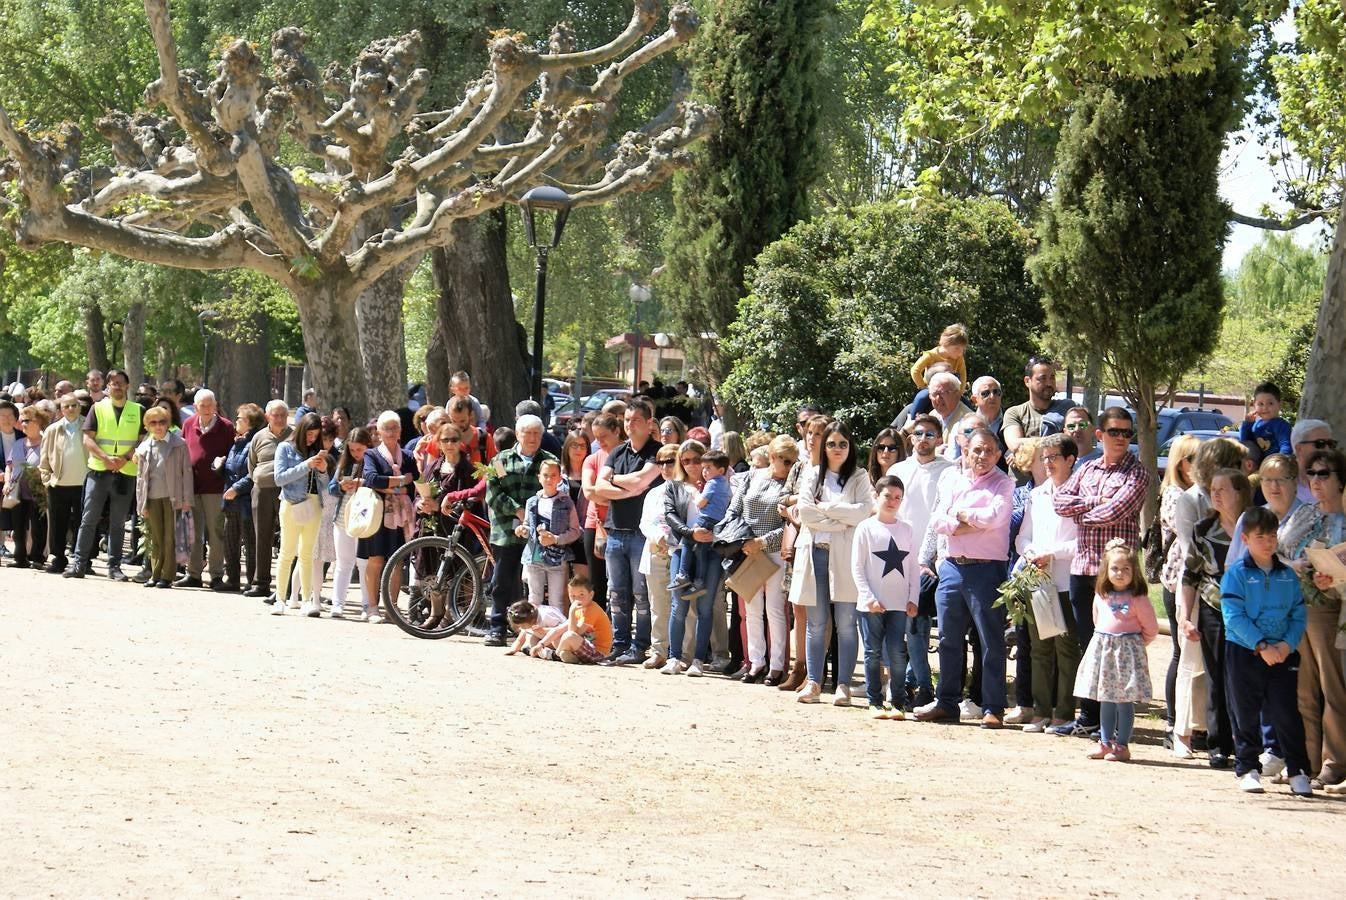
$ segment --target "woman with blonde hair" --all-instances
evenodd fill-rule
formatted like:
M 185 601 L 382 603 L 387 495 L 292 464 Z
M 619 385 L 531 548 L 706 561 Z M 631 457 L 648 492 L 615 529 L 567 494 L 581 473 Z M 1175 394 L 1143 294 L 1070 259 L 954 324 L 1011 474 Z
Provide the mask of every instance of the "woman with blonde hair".
M 1176 692 L 1179 669 L 1187 642 L 1181 640 L 1177 625 L 1176 602 L 1180 587 L 1184 559 L 1178 538 L 1176 518 L 1179 500 L 1194 483 L 1194 461 L 1201 444 L 1200 438 L 1190 434 L 1183 434 L 1170 445 L 1167 466 L 1161 486 L 1159 512 L 1161 545 L 1164 561 L 1160 579 L 1164 605 L 1170 628 L 1171 654 L 1165 681 L 1166 726 L 1165 745 L 1185 758 L 1186 748 L 1176 748 L 1173 735 L 1190 733 L 1192 723 L 1184 723 L 1183 727 L 1175 731 Z M 1190 669 L 1200 646 L 1194 645 L 1188 649 Z

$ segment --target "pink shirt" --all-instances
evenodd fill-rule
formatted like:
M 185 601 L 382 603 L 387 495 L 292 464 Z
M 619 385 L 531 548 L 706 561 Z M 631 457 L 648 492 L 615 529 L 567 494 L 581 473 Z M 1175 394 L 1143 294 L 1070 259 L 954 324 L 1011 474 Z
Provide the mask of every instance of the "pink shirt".
M 947 483 L 950 489 L 943 495 L 930 521 L 930 527 L 934 532 L 948 536 L 948 558 L 961 557 L 984 560 L 1006 560 L 1008 555 L 1014 481 L 1007 475 L 994 466 L 988 473 L 973 479 L 963 472 L 949 474 Z M 977 529 L 958 536 L 954 534 L 960 524 L 956 513 L 967 510 L 966 520 Z
M 596 481 L 598 473 L 605 464 L 608 455 L 606 451 L 600 450 L 590 454 L 583 463 L 582 472 L 587 476 L 591 483 Z M 592 500 L 588 505 L 583 525 L 584 529 L 597 529 L 606 517 L 607 505 Z
M 1094 631 L 1113 635 L 1140 634 L 1144 643 L 1148 644 L 1154 640 L 1158 632 L 1157 621 L 1153 607 L 1147 596 L 1109 592 L 1107 597 L 1096 594 L 1093 605 Z

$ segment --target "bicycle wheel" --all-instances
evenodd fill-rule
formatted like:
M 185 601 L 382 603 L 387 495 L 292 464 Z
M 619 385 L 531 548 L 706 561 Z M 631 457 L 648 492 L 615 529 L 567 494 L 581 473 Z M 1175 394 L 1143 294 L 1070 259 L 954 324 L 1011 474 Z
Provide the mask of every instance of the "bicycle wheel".
M 432 535 L 414 539 L 396 550 L 387 560 L 381 579 L 380 590 L 388 615 L 404 631 L 419 638 L 438 639 L 457 633 L 463 626 L 457 619 L 450 600 L 451 593 L 463 576 L 478 576 L 471 555 L 448 538 Z M 432 598 L 443 598 L 445 615 L 438 628 L 426 628 L 425 623 L 431 616 Z M 396 597 L 391 593 L 392 572 L 402 572 L 402 585 Z
M 459 571 L 448 596 L 448 607 L 455 621 L 456 629 L 474 637 L 484 636 L 489 624 L 490 610 L 485 597 L 489 576 L 489 569 L 485 555 L 479 555 L 474 558 L 471 572 L 465 569 Z

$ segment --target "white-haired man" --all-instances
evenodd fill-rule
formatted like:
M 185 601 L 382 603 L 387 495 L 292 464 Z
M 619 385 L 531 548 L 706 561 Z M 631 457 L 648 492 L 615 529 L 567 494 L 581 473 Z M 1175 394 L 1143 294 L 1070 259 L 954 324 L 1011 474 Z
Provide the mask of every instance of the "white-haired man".
M 491 521 L 490 541 L 495 559 L 495 565 L 490 587 L 491 611 L 485 645 L 490 646 L 505 646 L 506 614 L 509 607 L 521 597 L 522 557 L 527 540 L 517 536 L 514 529 L 523 522 L 527 502 L 540 488 L 539 468 L 545 460 L 556 461 L 556 456 L 542 449 L 543 423 L 536 415 L 523 415 L 514 424 L 518 442 L 512 447 L 497 454 L 492 462 L 497 476 L 488 480 L 486 499 Z
M 928 384 L 929 395 L 932 406 L 932 413 L 942 422 L 943 430 L 941 443 L 947 446 L 951 445 L 955 437 L 954 427 L 962 418 L 972 413 L 971 409 L 960 400 L 961 383 L 956 375 L 948 372 L 942 372 L 933 376 Z
M 235 435 L 233 422 L 219 415 L 216 395 L 206 388 L 196 392 L 193 399 L 195 411 L 182 425 L 182 436 L 186 442 L 193 475 L 195 535 L 186 575 L 175 582 L 175 587 L 202 587 L 202 572 L 206 562 L 205 546 L 209 545 L 210 588 L 218 592 L 225 589 L 224 553 L 225 549 L 222 495 L 225 486 L 221 475 L 224 459 L 233 445 Z
M 1331 426 L 1323 420 L 1302 418 L 1295 423 L 1291 433 L 1291 439 L 1298 464 L 1299 477 L 1297 493 L 1300 502 L 1313 503 L 1315 499 L 1308 487 L 1307 468 L 1308 459 L 1316 451 L 1322 449 L 1337 449 L 1338 443 L 1333 436 Z
M 265 408 L 267 427 L 259 430 L 250 443 L 248 453 L 248 469 L 251 491 L 255 545 L 256 579 L 246 596 L 266 598 L 271 593 L 272 553 L 278 522 L 280 490 L 274 479 L 275 454 L 279 444 L 289 439 L 293 433 L 289 421 L 289 408 L 283 400 L 273 399 Z

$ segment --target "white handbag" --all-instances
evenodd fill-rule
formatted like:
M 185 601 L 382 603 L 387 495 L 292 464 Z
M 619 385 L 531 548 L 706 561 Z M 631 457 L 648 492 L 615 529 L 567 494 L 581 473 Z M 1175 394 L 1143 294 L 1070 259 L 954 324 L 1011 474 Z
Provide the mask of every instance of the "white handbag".
M 350 536 L 359 539 L 369 538 L 377 533 L 383 522 L 383 500 L 373 488 L 362 486 L 355 491 L 346 501 L 349 511 L 346 517 L 346 533 Z
M 1046 640 L 1066 633 L 1067 629 L 1064 615 L 1055 585 L 1049 584 L 1035 586 L 1030 596 L 1035 625 L 1039 639 Z

